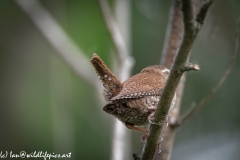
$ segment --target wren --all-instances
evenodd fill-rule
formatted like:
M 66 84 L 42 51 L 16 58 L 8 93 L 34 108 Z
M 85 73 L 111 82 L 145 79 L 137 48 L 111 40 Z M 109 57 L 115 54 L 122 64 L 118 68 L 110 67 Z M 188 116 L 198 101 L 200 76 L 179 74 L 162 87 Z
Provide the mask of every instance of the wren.
M 91 61 L 92 64 L 95 69 L 98 76 L 102 82 L 104 88 L 103 91 L 103 95 L 108 103 L 103 109 L 106 112 L 115 117 L 121 121 L 125 124 L 127 128 L 137 130 L 142 132 L 147 133 L 147 130 L 139 127 L 150 123 L 155 111 L 156 111 L 158 102 L 161 95 L 170 71 L 166 68 L 160 65 L 150 66 L 143 69 L 140 73 L 133 76 L 122 83 L 120 81 L 108 68 L 101 58 L 97 54 L 93 54 Z M 175 95 L 170 108 L 173 107 L 176 99 L 176 95 Z

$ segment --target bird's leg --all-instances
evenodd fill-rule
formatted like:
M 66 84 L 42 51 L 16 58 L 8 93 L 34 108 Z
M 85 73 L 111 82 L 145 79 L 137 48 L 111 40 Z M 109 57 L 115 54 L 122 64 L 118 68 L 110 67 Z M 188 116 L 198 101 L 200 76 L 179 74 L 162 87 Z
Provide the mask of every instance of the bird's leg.
M 141 140 L 144 144 L 145 142 L 145 141 L 148 135 L 148 132 L 147 132 L 141 137 Z
M 169 123 L 168 124 L 169 120 L 170 113 L 168 113 L 166 118 L 164 122 L 166 123 L 166 127 L 168 127 Z
M 161 135 L 158 140 L 157 147 L 158 153 L 162 152 L 161 151 L 161 141 L 163 141 L 163 137 Z
M 147 136 L 148 132 L 148 130 L 134 126 L 134 125 L 129 123 L 125 123 L 125 126 L 129 129 L 131 129 L 139 131 L 145 134 L 141 137 L 141 140 L 144 144 L 145 142 L 145 140 Z
M 160 143 L 163 139 L 163 138 L 161 135 L 158 140 L 157 147 L 158 153 L 162 152 L 161 151 L 161 143 Z M 148 135 L 148 132 L 146 133 L 141 137 L 141 141 L 144 143 L 147 141 L 145 141 Z
M 125 123 L 125 126 L 129 129 L 131 129 L 139 131 L 143 133 L 147 133 L 148 131 L 148 130 L 138 127 L 137 127 L 130 123 Z
M 160 125 L 154 122 L 154 117 L 155 111 L 151 113 L 148 117 L 148 120 L 151 124 Z M 168 127 L 168 121 L 170 114 L 168 113 L 166 118 L 164 122 L 165 124 L 166 122 L 166 127 Z M 155 109 L 156 111 L 156 108 Z
M 155 112 L 157 108 L 158 107 L 148 107 L 148 110 L 151 110 L 153 112 L 148 116 L 148 120 L 151 124 L 155 124 L 153 122 Z
M 148 121 L 152 124 L 154 124 L 158 125 L 160 124 L 154 123 L 154 115 L 157 108 L 155 106 L 154 110 L 155 111 L 151 113 L 148 117 Z M 164 137 L 160 136 L 158 141 L 157 150 L 158 148 L 158 153 L 162 152 L 161 151 L 161 143 L 160 142 L 164 139 L 162 138 Z M 170 114 L 168 113 L 166 118 L 164 122 L 165 124 L 166 122 L 166 128 L 168 125 L 168 121 Z M 144 143 L 145 141 L 145 140 L 147 137 L 147 133 L 143 136 L 142 137 L 141 139 Z

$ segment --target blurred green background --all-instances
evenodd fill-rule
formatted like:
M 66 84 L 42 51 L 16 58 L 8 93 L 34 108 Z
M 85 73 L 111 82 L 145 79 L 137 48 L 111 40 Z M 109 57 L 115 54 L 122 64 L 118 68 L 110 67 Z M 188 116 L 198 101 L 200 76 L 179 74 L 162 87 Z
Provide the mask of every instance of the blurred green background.
M 114 118 L 103 112 L 95 90 L 75 74 L 64 61 L 60 58 L 38 30 L 27 15 L 11 0 L 0 0 L 0 77 L 1 82 L 0 121 L 0 151 L 12 151 L 16 153 L 23 151 L 29 153 L 35 151 L 45 151 L 57 153 L 72 153 L 72 159 L 110 159 L 111 149 L 112 126 Z M 176 139 L 171 159 L 185 160 L 189 159 L 202 160 L 209 159 L 228 160 L 238 160 L 240 156 L 240 85 L 240 55 L 238 55 L 235 65 L 231 73 L 223 85 L 213 98 L 193 117 L 177 131 Z M 190 61 L 195 61 L 200 65 L 201 71 L 188 73 L 182 105 L 182 113 L 188 109 L 193 102 L 199 102 L 215 84 L 224 72 L 228 65 L 234 49 L 234 39 L 237 17 L 239 10 L 240 0 L 227 1 L 223 0 L 217 0 L 212 6 L 202 29 L 194 45 Z M 112 67 L 111 60 L 112 42 L 102 18 L 97 1 L 91 0 L 41 0 L 41 4 L 49 11 L 65 31 L 85 53 L 89 60 L 94 52 L 99 54 L 108 65 Z M 135 59 L 135 64 L 132 74 L 136 74 L 143 68 L 150 65 L 159 64 L 167 25 L 171 1 L 143 0 L 130 2 L 131 18 L 131 42 L 132 54 Z M 143 145 L 140 140 L 141 134 L 134 131 L 128 131 L 132 137 L 132 152 L 140 153 Z

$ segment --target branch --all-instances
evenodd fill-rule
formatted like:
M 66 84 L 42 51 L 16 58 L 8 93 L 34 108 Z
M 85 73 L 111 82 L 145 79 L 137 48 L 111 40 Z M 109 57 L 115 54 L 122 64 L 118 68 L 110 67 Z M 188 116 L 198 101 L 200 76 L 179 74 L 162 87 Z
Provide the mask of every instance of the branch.
M 143 149 L 142 156 L 142 160 L 152 160 L 155 150 L 157 147 L 159 136 L 161 133 L 162 128 L 170 107 L 175 91 L 183 73 L 183 72 L 180 68 L 186 64 L 194 41 L 199 29 L 199 25 L 198 27 L 196 27 L 194 17 L 194 13 L 193 9 L 192 2 L 191 0 L 182 0 L 182 8 L 184 20 L 184 37 L 181 46 L 175 59 L 165 86 L 158 104 L 158 107 L 155 113 L 154 117 L 153 122 L 150 126 L 149 132 L 146 143 Z
M 130 40 L 129 35 L 129 21 L 129 12 L 130 8 L 129 6 L 130 2 L 128 1 L 116 0 L 115 3 L 115 11 L 117 19 L 116 19 L 119 23 L 116 22 L 112 15 L 113 15 L 107 0 L 99 0 L 99 5 L 106 25 L 111 38 L 116 49 L 118 54 L 118 57 L 120 64 L 118 67 L 118 76 L 121 81 L 123 81 L 130 77 L 131 71 L 134 64 L 134 60 L 133 59 L 130 55 L 130 49 L 129 44 Z M 128 156 L 130 151 L 129 142 L 130 136 L 126 134 L 126 129 L 125 127 L 119 120 L 115 119 L 114 126 L 112 146 L 112 152 L 111 159 L 116 160 L 121 160 L 130 158 Z M 128 45 L 125 43 L 128 42 Z
M 49 43 L 56 51 L 56 53 L 60 55 L 65 62 L 76 72 L 78 76 L 82 78 L 88 83 L 92 86 L 98 89 L 99 88 L 98 84 L 99 84 L 94 77 L 95 73 L 93 69 L 90 65 L 88 58 L 87 58 L 82 50 L 78 47 L 77 46 L 64 31 L 47 10 L 36 0 L 27 1 L 21 0 L 15 0 L 15 2 L 30 18 L 34 24 L 41 33 L 46 39 Z
M 199 71 L 200 69 L 200 68 L 198 64 L 189 63 L 185 63 L 184 65 L 180 67 L 180 70 L 183 71 L 181 72 L 194 70 Z
M 169 68 L 171 67 L 175 56 L 181 44 L 183 36 L 183 17 L 181 9 L 181 1 L 179 0 L 172 0 L 172 4 L 171 6 L 168 25 L 162 54 L 161 59 L 161 64 Z M 155 152 L 154 159 L 157 160 L 166 160 L 169 155 L 173 146 L 174 139 L 175 135 L 174 128 L 172 127 L 164 127 L 161 135 L 163 139 L 163 141 L 161 141 L 161 153 Z M 178 86 L 176 93 L 177 96 L 175 105 L 173 109 L 172 108 L 170 112 L 169 123 L 170 125 L 176 121 L 179 117 L 179 112 L 183 91 L 185 80 L 185 76 L 182 76 L 182 77 Z
M 196 105 L 192 108 L 185 114 L 183 115 L 181 119 L 179 119 L 178 124 L 179 125 L 181 125 L 186 121 L 195 113 L 211 99 L 217 91 L 222 85 L 223 83 L 231 72 L 236 60 L 238 50 L 239 40 L 239 36 L 240 18 L 240 12 L 238 18 L 237 23 L 237 27 L 235 35 L 235 45 L 233 55 L 232 55 L 230 63 L 228 67 L 218 82 L 215 87 L 213 87 L 209 93 Z
M 115 20 L 111 15 L 112 15 L 110 7 L 107 1 L 108 0 L 99 0 L 99 5 L 103 15 L 103 17 L 112 40 L 117 50 L 119 59 L 120 61 L 119 73 L 119 77 L 121 81 L 125 80 L 129 77 L 130 77 L 131 70 L 134 63 L 134 61 L 132 57 L 130 56 L 128 48 L 126 44 L 118 26 Z
M 172 0 L 172 3 L 170 11 L 169 20 L 166 33 L 164 45 L 161 58 L 161 64 L 166 67 L 169 68 L 171 67 L 175 56 L 181 44 L 183 36 L 183 17 L 181 9 L 181 1 L 179 0 Z
M 204 1 L 196 17 L 196 21 L 202 26 L 204 23 L 205 18 L 208 10 L 211 5 L 213 2 L 213 0 L 204 0 Z

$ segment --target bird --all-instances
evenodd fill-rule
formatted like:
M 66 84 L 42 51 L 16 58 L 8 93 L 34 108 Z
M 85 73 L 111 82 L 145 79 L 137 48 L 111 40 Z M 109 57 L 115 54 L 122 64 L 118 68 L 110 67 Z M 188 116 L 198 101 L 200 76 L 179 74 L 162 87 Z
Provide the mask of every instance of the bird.
M 104 62 L 98 55 L 94 53 L 90 61 L 95 69 L 97 75 L 102 82 L 103 86 L 103 95 L 107 103 L 103 108 L 103 111 L 115 117 L 119 120 L 124 123 L 127 128 L 140 131 L 141 132 L 146 133 L 149 131 L 141 127 L 150 123 L 157 108 L 157 105 L 160 98 L 168 77 L 170 70 L 164 66 L 158 65 L 149 66 L 145 68 L 139 73 L 122 82 L 113 74 Z M 176 99 L 176 94 L 174 95 L 170 109 L 174 106 Z

